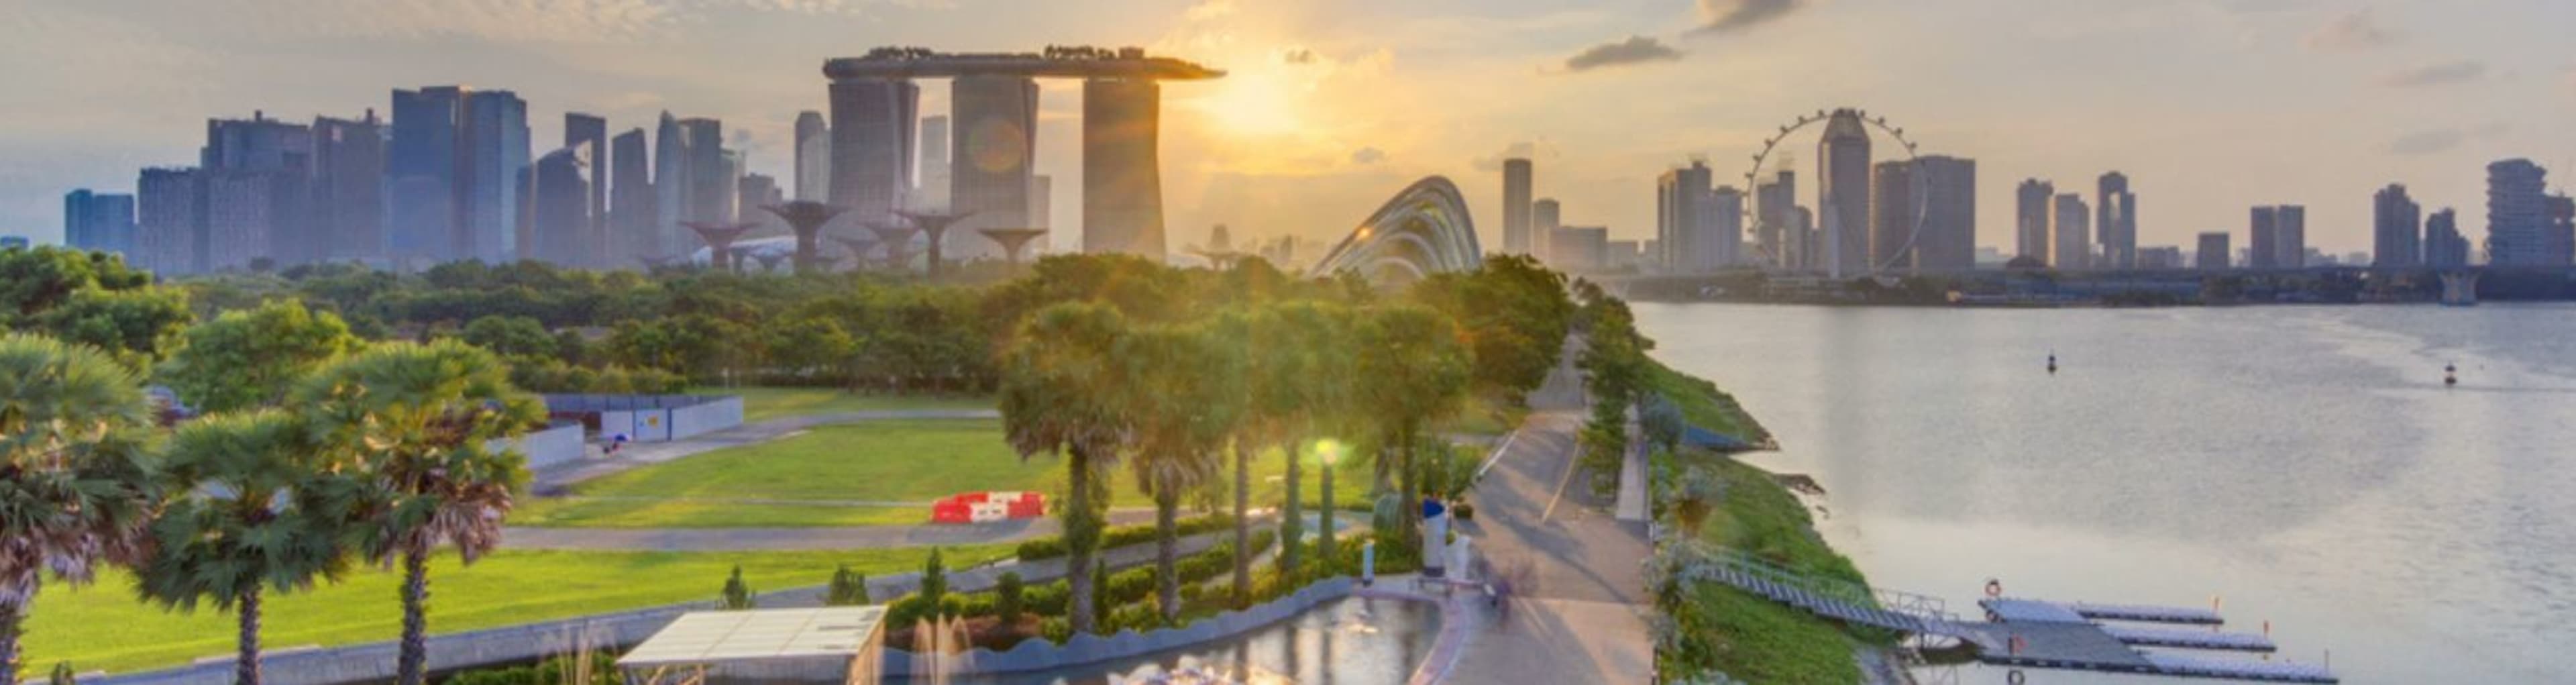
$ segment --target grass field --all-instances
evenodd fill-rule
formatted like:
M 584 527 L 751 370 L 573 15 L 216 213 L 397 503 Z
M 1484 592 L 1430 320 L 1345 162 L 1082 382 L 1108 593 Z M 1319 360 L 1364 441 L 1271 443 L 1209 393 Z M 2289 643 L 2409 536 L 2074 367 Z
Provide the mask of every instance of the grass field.
M 1672 369 L 1649 359 L 1648 385 L 1675 403 L 1687 421 L 1694 425 L 1757 444 L 1765 442 L 1771 436 L 1733 397 L 1719 390 L 1713 383 Z
M 567 499 L 531 501 L 510 516 L 513 526 L 650 528 L 797 527 L 906 524 L 925 521 L 928 509 L 920 506 L 849 506 L 857 502 L 926 502 L 957 493 L 986 490 L 1033 490 L 1059 496 L 1066 480 L 1060 460 L 1049 456 L 1023 461 L 1004 443 L 998 420 L 906 420 L 823 426 L 767 443 L 722 450 L 613 475 L 576 486 L 575 495 L 615 499 Z M 1254 501 L 1264 506 L 1284 501 L 1285 455 L 1274 450 L 1255 461 Z M 1362 463 L 1337 469 L 1336 500 L 1355 505 L 1363 499 L 1372 469 Z M 1150 506 L 1123 465 L 1112 472 L 1116 507 Z M 1320 475 L 1311 463 L 1304 473 L 1306 499 L 1316 501 Z M 757 505 L 721 500 L 772 500 Z
M 665 553 L 512 551 L 504 550 L 461 569 L 454 555 L 442 555 L 433 565 L 431 631 L 453 632 L 716 598 L 729 570 L 738 563 L 755 592 L 825 584 L 839 563 L 872 575 L 919 570 L 928 549 L 870 550 L 823 552 Z M 29 672 L 41 672 L 67 660 L 79 671 L 104 669 L 119 672 L 183 665 L 199 657 L 232 653 L 237 619 L 204 606 L 192 614 L 171 613 L 136 600 L 129 577 L 121 573 L 103 573 L 97 584 L 74 590 L 50 582 L 32 605 L 21 663 Z M 399 636 L 399 574 L 369 569 L 310 591 L 266 599 L 264 643 L 270 648 L 374 642 Z M 948 548 L 946 559 L 952 568 L 1009 555 L 1007 546 Z
M 754 386 L 750 387 L 700 387 L 691 389 L 692 394 L 737 395 L 744 397 L 745 423 L 754 423 L 788 416 L 890 409 L 964 409 L 991 408 L 995 406 L 992 398 L 967 396 L 918 396 L 855 394 L 832 388 Z

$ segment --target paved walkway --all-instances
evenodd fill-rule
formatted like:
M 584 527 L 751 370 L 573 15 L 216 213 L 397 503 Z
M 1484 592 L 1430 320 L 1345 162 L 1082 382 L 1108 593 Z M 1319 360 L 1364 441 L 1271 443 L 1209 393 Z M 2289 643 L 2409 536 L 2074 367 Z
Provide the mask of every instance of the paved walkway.
M 1652 554 L 1642 524 L 1617 522 L 1606 510 L 1612 503 L 1595 499 L 1576 473 L 1577 434 L 1585 418 L 1579 374 L 1570 366 L 1576 352 L 1569 347 L 1566 361 L 1530 399 L 1533 411 L 1476 488 L 1476 519 L 1461 525 L 1501 573 L 1512 577 L 1514 602 L 1505 615 L 1472 637 L 1448 682 L 1467 683 L 1646 683 L 1652 676 L 1652 646 L 1647 627 L 1651 599 L 1645 588 L 1641 563 Z
M 554 492 L 577 483 L 648 465 L 663 463 L 716 450 L 762 443 L 818 426 L 875 421 L 933 419 L 996 419 L 1001 415 L 994 409 L 924 409 L 920 410 L 884 410 L 803 415 L 779 418 L 671 442 L 630 444 L 613 457 L 575 461 L 539 469 L 533 475 L 532 487 L 537 493 Z
M 822 550 L 971 545 L 1015 542 L 1060 534 L 1060 523 L 1052 515 L 1045 518 L 980 524 L 938 524 L 794 528 L 623 529 L 615 528 L 504 528 L 504 547 L 516 550 L 538 549 L 612 551 L 679 551 L 692 552 Z M 1152 523 L 1152 509 L 1119 509 L 1108 514 L 1113 526 Z

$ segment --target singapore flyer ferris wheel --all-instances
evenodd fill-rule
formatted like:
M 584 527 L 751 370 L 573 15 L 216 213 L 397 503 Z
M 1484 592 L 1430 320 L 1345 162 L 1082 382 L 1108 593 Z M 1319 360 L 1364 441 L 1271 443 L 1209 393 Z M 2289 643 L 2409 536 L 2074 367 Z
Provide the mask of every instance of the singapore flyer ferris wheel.
M 1907 265 L 1923 229 L 1930 202 L 1926 173 L 1904 173 L 1906 194 L 1897 207 L 1880 207 L 1881 198 L 1870 197 L 1878 179 L 1868 162 L 1870 137 L 1892 139 L 1908 170 L 1919 169 L 1918 144 L 1885 118 L 1860 109 L 1846 108 L 1802 114 L 1767 136 L 1743 176 L 1752 201 L 1743 204 L 1744 223 L 1756 255 L 1766 266 L 1791 270 L 1821 270 L 1835 277 L 1874 275 Z M 1836 163 L 1844 163 L 1832 148 L 1838 137 L 1859 136 L 1861 164 L 1859 188 L 1849 188 L 1829 177 L 1820 177 L 1815 226 L 1788 225 L 1784 218 L 1797 202 L 1793 192 L 1779 198 L 1765 191 L 1764 176 L 1782 165 L 1791 138 L 1821 123 L 1824 127 L 1817 167 L 1832 175 Z M 1854 206 L 1898 211 L 1891 226 L 1903 235 L 1878 235 L 1874 211 L 1849 211 Z M 1867 201 L 1852 203 L 1835 196 L 1857 191 Z M 1843 264 L 1858 264 L 1864 273 L 1843 273 Z M 1846 258 L 1842 253 L 1855 250 L 1859 253 Z

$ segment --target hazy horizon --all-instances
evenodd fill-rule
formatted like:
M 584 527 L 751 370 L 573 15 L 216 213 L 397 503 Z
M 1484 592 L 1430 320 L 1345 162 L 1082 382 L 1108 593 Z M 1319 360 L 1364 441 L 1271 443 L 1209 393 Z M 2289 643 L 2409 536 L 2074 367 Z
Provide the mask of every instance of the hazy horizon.
M 2099 173 L 2125 171 L 2140 199 L 2140 245 L 2183 245 L 2202 230 L 2243 234 L 2250 205 L 2306 204 L 2309 242 L 2332 255 L 2369 249 L 2370 193 L 2390 182 L 2406 183 L 2426 210 L 2459 207 L 2463 232 L 2484 238 L 2484 165 L 2523 156 L 2555 171 L 2553 190 L 2576 172 L 2576 133 L 2551 123 L 2576 113 L 2576 61 L 2561 48 L 2576 5 L 2528 0 L 2345 3 L 2320 0 L 2229 0 L 1892 3 L 1863 0 L 1428 0 L 1408 3 L 1107 0 L 1079 3 L 917 0 L 230 1 L 152 5 L 34 0 L 0 28 L 0 58 L 14 87 L 0 90 L 0 232 L 60 242 L 62 194 L 78 187 L 130 193 L 139 167 L 193 164 L 207 118 L 386 115 L 391 88 L 457 83 L 516 91 L 528 102 L 534 152 L 553 148 L 565 110 L 605 115 L 613 132 L 649 124 L 658 111 L 724 119 L 729 143 L 749 151 L 752 170 L 789 181 L 791 123 L 799 110 L 826 110 L 821 61 L 883 45 L 1030 52 L 1048 44 L 1135 45 L 1233 72 L 1226 80 L 1166 86 L 1163 164 L 1171 244 L 1201 243 L 1213 224 L 1230 224 L 1238 240 L 1289 233 L 1329 240 L 1417 176 L 1446 174 L 1465 189 L 1488 247 L 1500 246 L 1498 158 L 1517 150 L 1536 159 L 1538 196 L 1562 200 L 1567 224 L 1608 225 L 1619 238 L 1654 235 L 1654 176 L 1695 156 L 1708 159 L 1721 183 L 1737 183 L 1760 139 L 1801 112 L 1852 105 L 1886 116 L 1930 153 L 1971 157 L 1979 163 L 1979 245 L 2010 248 L 2014 184 L 2033 176 L 2090 196 Z M 1079 226 L 1078 89 L 1046 83 L 1036 172 L 1056 177 L 1055 226 Z M 925 81 L 923 114 L 946 113 L 946 84 Z M 1789 145 L 1800 167 L 1814 154 L 1812 137 Z

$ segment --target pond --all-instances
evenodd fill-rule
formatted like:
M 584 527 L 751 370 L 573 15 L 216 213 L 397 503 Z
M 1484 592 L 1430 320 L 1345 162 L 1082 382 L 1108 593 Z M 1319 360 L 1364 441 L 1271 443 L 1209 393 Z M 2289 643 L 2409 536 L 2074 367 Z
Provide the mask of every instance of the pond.
M 1393 685 L 1404 683 L 1430 650 L 1441 628 L 1438 608 L 1431 603 L 1352 597 L 1325 602 L 1292 618 L 1228 639 L 1127 659 L 1028 673 L 947 678 L 948 685 L 1140 685 L 1148 683 L 1198 684 L 1203 683 L 1354 685 Z M 888 679 L 889 685 L 931 685 L 930 678 Z

